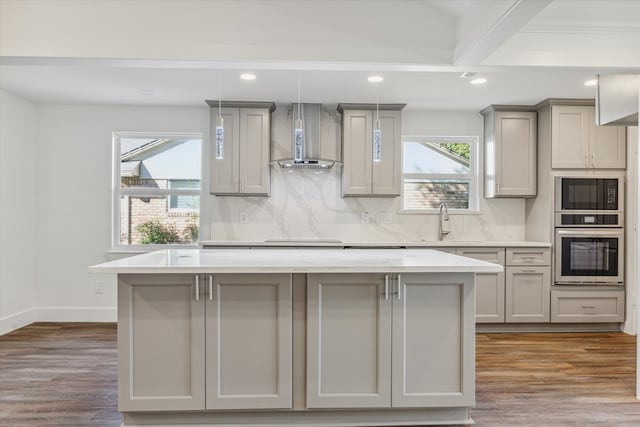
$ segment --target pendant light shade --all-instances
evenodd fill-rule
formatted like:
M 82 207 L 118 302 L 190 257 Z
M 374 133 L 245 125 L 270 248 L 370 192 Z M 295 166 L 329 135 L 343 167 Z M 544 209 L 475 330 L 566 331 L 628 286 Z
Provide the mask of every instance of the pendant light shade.
M 380 128 L 379 115 L 379 89 L 380 88 L 376 87 L 376 117 L 375 126 L 373 132 L 373 162 L 380 162 L 382 159 L 382 133 Z
M 294 137 L 294 161 L 301 161 L 304 157 L 304 133 L 302 115 L 301 93 L 300 86 L 300 81 L 298 78 L 298 99 L 297 118 L 295 122 Z
M 224 159 L 224 123 L 221 113 L 221 100 L 222 96 L 221 89 L 221 76 L 219 82 L 219 100 L 217 120 L 215 132 L 215 153 L 216 159 Z

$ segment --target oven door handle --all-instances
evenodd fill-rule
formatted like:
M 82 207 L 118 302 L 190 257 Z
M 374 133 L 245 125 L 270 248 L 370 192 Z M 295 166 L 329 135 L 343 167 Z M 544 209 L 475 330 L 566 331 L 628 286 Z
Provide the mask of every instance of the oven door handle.
M 588 230 L 577 230 L 556 230 L 556 233 L 561 236 L 582 236 L 605 237 L 611 236 L 614 237 L 619 237 L 623 235 L 622 230 L 592 230 L 594 229 Z

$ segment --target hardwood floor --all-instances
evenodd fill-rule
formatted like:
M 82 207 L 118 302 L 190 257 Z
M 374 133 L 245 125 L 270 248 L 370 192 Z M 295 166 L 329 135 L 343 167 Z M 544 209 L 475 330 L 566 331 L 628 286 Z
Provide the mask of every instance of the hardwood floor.
M 640 403 L 635 398 L 635 337 L 619 333 L 524 333 L 520 334 L 477 334 L 477 404 L 471 415 L 479 426 L 640 426 Z M 118 427 L 123 420 L 117 410 L 116 363 L 116 326 L 112 324 L 37 323 L 0 337 L 0 426 L 89 426 Z

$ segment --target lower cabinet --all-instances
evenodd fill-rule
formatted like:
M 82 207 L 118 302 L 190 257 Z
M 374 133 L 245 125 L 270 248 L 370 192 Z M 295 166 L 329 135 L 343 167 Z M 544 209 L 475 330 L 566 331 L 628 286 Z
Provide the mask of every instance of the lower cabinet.
M 624 322 L 624 290 L 597 290 L 593 291 L 587 290 L 553 290 L 551 293 L 551 321 L 555 323 L 592 322 Z
M 307 279 L 307 404 L 308 408 L 469 406 L 474 404 L 474 327 L 473 274 L 414 274 L 392 275 L 366 274 L 337 275 L 333 274 L 308 274 Z
M 195 281 L 193 275 L 129 275 L 119 276 L 118 291 L 118 407 L 120 411 L 193 410 L 202 410 L 205 406 L 205 308 L 204 299 L 195 297 Z
M 539 322 L 550 322 L 550 267 L 507 267 L 506 269 L 506 313 L 505 318 L 506 322 L 524 322 L 528 323 Z
M 475 277 L 475 298 L 476 302 L 475 317 L 476 323 L 501 323 L 505 321 L 505 272 L 498 273 L 477 273 Z M 455 254 L 498 264 L 505 266 L 505 248 L 458 248 Z
M 277 408 L 291 408 L 292 371 L 291 290 L 291 274 L 180 275 L 141 275 L 119 275 L 118 302 L 118 347 L 119 351 L 118 396 L 119 410 L 123 412 L 146 411 L 180 411 L 216 409 Z

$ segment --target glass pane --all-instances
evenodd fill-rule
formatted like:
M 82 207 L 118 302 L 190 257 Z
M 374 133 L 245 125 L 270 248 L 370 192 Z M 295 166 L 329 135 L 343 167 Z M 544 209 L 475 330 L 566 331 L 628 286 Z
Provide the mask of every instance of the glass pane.
M 201 172 L 201 139 L 161 139 L 139 138 L 121 138 L 120 143 L 120 166 L 121 188 L 142 187 L 165 189 L 170 188 L 180 188 L 199 189 Z
M 403 173 L 410 173 L 458 174 L 470 174 L 470 153 L 471 145 L 467 143 L 449 143 L 427 142 L 418 142 L 406 141 L 404 146 Z
M 404 185 L 404 209 L 438 209 L 442 202 L 447 203 L 449 209 L 469 209 L 469 196 L 470 180 L 405 180 Z
M 120 201 L 120 245 L 157 244 L 191 244 L 197 242 L 199 231 L 199 196 L 153 196 L 149 197 L 131 196 L 121 196 Z M 176 206 L 184 205 L 190 207 L 172 209 L 171 204 L 174 197 Z

